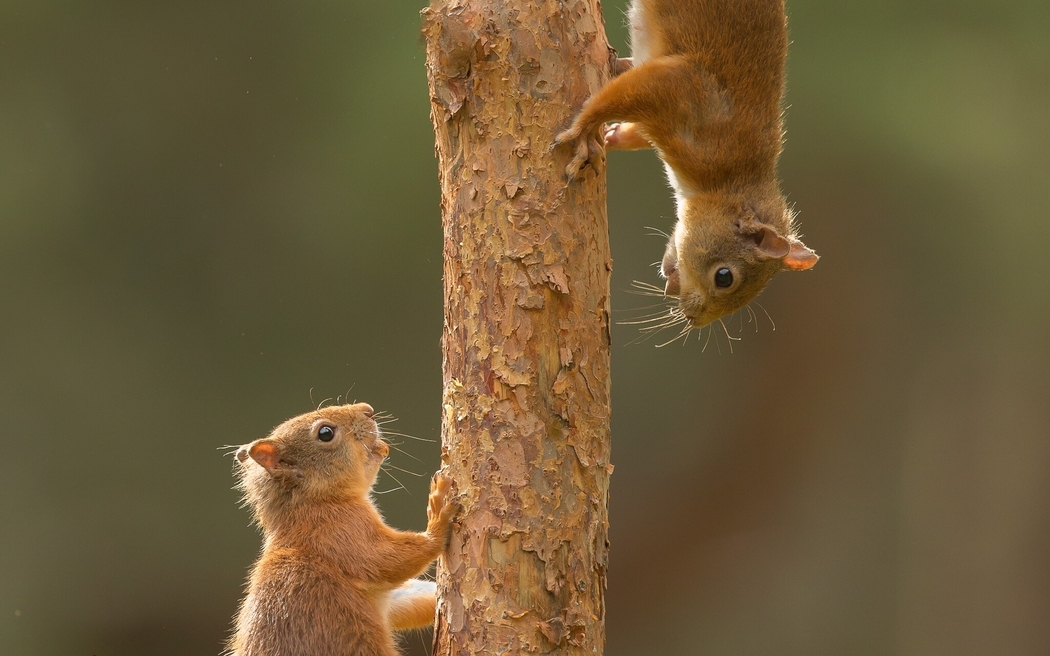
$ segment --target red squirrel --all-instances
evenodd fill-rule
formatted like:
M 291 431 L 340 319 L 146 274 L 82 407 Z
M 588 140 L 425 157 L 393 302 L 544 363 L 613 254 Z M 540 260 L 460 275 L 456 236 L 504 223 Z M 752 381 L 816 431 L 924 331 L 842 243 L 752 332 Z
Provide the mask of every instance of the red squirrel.
M 566 170 L 570 182 L 583 166 L 601 156 L 600 129 L 606 149 L 656 148 L 676 195 L 678 220 L 661 263 L 666 295 L 678 297 L 678 311 L 691 327 L 700 328 L 747 305 L 780 269 L 809 270 L 819 257 L 799 240 L 775 168 L 782 148 L 782 104 L 787 46 L 786 18 L 783 0 L 633 0 L 629 12 L 633 58 L 616 60 L 613 79 L 587 101 L 569 129 L 557 136 L 556 143 L 574 143 L 574 155 Z
M 400 532 L 387 526 L 371 499 L 371 490 L 388 449 L 367 403 L 321 408 L 279 424 L 269 436 L 238 448 L 239 484 L 265 537 L 263 551 L 252 570 L 228 651 L 235 656 L 397 656 L 392 631 L 432 625 L 435 612 L 435 583 L 416 579 L 446 548 L 454 515 L 459 507 L 450 496 L 451 479 L 435 474 L 429 495 L 427 529 L 424 533 Z

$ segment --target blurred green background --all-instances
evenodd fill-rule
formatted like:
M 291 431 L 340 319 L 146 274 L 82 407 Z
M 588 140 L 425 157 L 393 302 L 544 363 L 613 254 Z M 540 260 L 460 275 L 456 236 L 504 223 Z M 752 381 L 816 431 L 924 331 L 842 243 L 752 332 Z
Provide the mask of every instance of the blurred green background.
M 435 163 L 417 0 L 376 2 L 12 2 L 0 6 L 0 653 L 14 655 L 217 654 L 260 540 L 232 487 L 231 460 L 216 448 L 259 438 L 279 421 L 346 392 L 400 417 L 397 430 L 436 440 L 440 418 L 441 236 Z M 792 34 L 783 179 L 808 243 L 824 258 L 811 273 L 778 275 L 760 301 L 775 322 L 735 317 L 726 334 L 657 349 L 631 326 L 614 327 L 612 546 L 608 596 L 608 654 L 954 655 L 1045 654 L 1050 648 L 1050 219 L 1050 4 L 1042 0 L 889 0 L 885 2 L 789 0 Z M 610 156 L 609 186 L 615 318 L 636 318 L 651 300 L 627 293 L 633 280 L 654 282 L 664 243 L 644 227 L 669 228 L 674 206 L 657 159 L 644 151 Z M 423 528 L 426 479 L 403 476 L 407 489 L 379 497 L 394 526 Z M 437 466 L 437 443 L 409 441 L 392 464 L 427 475 Z M 625 52 L 624 0 L 604 6 L 610 39 Z M 429 638 L 408 640 L 415 654 Z

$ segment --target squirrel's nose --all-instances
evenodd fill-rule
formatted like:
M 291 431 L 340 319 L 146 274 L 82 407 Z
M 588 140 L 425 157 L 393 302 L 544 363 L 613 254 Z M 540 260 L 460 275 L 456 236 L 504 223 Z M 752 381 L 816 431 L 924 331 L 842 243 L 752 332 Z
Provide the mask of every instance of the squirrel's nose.
M 365 403 L 358 403 L 356 407 L 367 417 L 371 419 L 374 415 L 374 409 L 369 404 Z
M 239 462 L 244 463 L 248 457 L 248 451 L 247 447 L 243 446 L 238 449 L 236 453 L 236 457 Z

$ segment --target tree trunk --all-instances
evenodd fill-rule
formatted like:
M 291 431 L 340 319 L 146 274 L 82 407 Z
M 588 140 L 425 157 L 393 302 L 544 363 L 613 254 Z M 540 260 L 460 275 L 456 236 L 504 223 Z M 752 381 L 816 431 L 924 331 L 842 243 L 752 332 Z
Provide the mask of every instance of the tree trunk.
M 449 550 L 438 570 L 439 600 L 434 655 L 543 653 L 596 654 L 603 653 L 610 464 L 609 293 L 610 269 L 603 162 L 567 186 L 564 171 L 571 149 L 551 149 L 554 135 L 568 124 L 585 99 L 608 79 L 610 56 L 598 0 L 435 0 L 424 12 L 428 70 L 442 193 L 445 313 L 443 339 L 443 465 L 454 480 L 463 505 Z

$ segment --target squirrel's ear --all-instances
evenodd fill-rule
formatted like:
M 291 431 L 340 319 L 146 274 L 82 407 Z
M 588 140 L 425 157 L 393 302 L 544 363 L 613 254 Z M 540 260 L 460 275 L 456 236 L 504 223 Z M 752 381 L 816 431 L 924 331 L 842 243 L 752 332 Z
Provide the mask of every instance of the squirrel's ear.
M 272 442 L 264 441 L 258 441 L 248 449 L 248 455 L 260 465 L 271 472 L 277 467 L 279 460 L 276 447 Z
M 753 219 L 745 219 L 736 222 L 737 232 L 746 240 L 752 243 L 760 259 L 780 259 L 790 255 L 791 243 L 770 226 Z
M 789 251 L 783 260 L 783 267 L 786 269 L 799 271 L 811 269 L 819 260 L 819 256 L 812 250 L 807 247 L 798 239 L 791 239 Z

